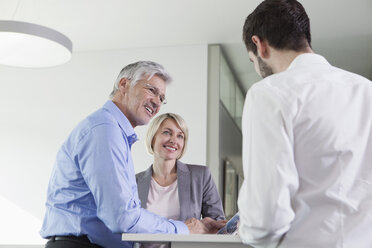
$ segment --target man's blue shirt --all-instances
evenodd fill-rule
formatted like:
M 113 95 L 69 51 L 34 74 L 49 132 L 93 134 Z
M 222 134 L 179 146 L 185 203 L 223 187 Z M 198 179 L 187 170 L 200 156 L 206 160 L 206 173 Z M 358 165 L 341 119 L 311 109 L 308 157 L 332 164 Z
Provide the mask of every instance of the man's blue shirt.
M 187 225 L 179 221 L 169 220 L 152 213 L 142 208 L 138 196 L 133 163 L 131 153 L 131 145 L 138 139 L 129 121 L 117 106 L 110 99 L 103 107 L 86 118 L 75 128 L 59 150 L 48 187 L 46 206 L 46 212 L 40 233 L 43 238 L 58 235 L 87 235 L 92 242 L 105 247 L 132 247 L 131 243 L 121 241 L 121 233 L 188 233 Z

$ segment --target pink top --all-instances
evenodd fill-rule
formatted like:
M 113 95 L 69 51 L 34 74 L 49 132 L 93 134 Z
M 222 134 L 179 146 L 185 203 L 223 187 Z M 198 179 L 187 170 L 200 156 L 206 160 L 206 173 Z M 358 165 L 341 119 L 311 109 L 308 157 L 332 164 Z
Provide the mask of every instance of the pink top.
M 153 177 L 151 177 L 151 181 L 148 195 L 147 204 L 147 210 L 169 219 L 178 220 L 180 216 L 180 207 L 178 191 L 178 185 L 177 180 L 170 185 L 164 187 L 160 185 L 155 181 Z

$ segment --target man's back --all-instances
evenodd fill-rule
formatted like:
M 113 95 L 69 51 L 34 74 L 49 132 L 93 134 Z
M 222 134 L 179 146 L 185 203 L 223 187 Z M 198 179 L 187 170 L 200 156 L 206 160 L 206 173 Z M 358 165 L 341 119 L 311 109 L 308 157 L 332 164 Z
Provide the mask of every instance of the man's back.
M 283 243 L 298 243 L 299 245 L 307 239 L 311 242 L 318 242 L 324 247 L 333 247 L 338 243 L 340 247 L 362 247 L 365 243 L 372 247 L 372 237 L 367 230 L 372 231 L 372 93 L 372 83 L 354 74 L 349 73 L 333 67 L 329 68 L 320 66 L 303 73 L 304 77 L 308 77 L 308 82 L 300 82 L 297 90 L 299 104 L 293 127 L 294 143 L 294 158 L 299 177 L 299 188 L 293 199 L 293 206 L 296 216 Z M 299 232 L 308 234 L 297 240 Z M 297 81 L 301 80 L 300 76 Z
M 251 142 L 253 146 L 258 143 L 254 141 L 258 137 L 271 139 L 261 146 L 267 148 L 267 158 L 250 158 L 254 153 L 243 154 L 244 160 L 253 176 L 268 175 L 269 187 L 276 187 L 277 196 L 267 196 L 273 198 L 261 211 L 276 212 L 274 219 L 258 221 L 258 227 L 268 228 L 268 232 L 287 233 L 279 243 L 279 247 L 372 247 L 372 206 L 372 85 L 370 81 L 359 76 L 331 66 L 320 55 L 304 54 L 297 57 L 286 71 L 272 75 L 253 87 L 247 98 L 246 109 L 246 119 L 243 123 L 244 143 Z M 259 134 L 266 132 L 265 128 L 256 129 L 249 121 L 259 115 L 275 119 L 281 125 L 269 127 L 271 134 Z M 249 191 L 241 194 L 241 203 L 246 204 L 259 198 L 249 197 Z M 266 235 L 252 228 L 251 232 L 258 237 Z M 290 205 L 283 204 L 287 193 L 290 198 Z M 262 105 L 258 111 L 248 105 Z M 254 222 L 249 214 L 245 217 Z M 254 164 L 262 167 L 257 170 Z M 265 191 L 258 191 L 264 195 Z

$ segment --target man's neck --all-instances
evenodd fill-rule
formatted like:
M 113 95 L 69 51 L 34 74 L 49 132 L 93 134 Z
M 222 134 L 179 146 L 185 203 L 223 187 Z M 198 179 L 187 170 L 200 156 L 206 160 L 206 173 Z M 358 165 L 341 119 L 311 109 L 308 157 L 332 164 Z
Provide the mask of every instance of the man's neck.
M 301 51 L 285 50 L 281 50 L 271 49 L 270 60 L 270 64 L 272 67 L 274 73 L 277 73 L 285 71 L 297 56 L 298 56 L 305 53 L 314 53 L 312 49 L 308 46 L 307 48 Z
M 134 122 L 133 124 L 131 120 L 130 112 L 123 103 L 123 101 L 121 100 L 119 95 L 117 94 L 111 99 L 114 104 L 118 107 L 128 120 L 131 124 L 134 129 L 137 126 Z

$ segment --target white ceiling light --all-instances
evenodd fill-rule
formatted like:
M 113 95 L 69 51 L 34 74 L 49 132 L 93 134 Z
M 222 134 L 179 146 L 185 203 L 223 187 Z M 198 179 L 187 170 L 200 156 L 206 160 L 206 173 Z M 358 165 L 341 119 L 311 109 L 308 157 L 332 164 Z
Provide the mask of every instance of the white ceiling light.
M 61 33 L 50 28 L 35 24 L 25 22 L 4 20 L 0 20 L 0 64 L 11 66 L 34 68 L 43 67 L 49 67 L 59 65 L 68 62 L 72 55 L 72 43 L 70 39 Z

